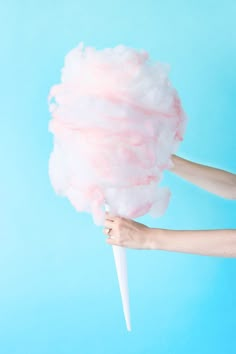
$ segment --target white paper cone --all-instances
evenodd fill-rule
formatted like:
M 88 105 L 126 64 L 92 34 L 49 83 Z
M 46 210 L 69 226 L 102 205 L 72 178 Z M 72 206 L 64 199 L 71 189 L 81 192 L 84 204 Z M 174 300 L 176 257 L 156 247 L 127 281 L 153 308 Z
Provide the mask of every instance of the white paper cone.
M 126 249 L 123 247 L 112 245 L 113 251 L 116 268 L 119 285 L 122 301 L 124 315 L 126 323 L 127 330 L 131 332 L 130 313 L 129 300 L 128 281 L 127 270 L 126 253 Z M 106 211 L 109 211 L 109 208 L 106 204 Z

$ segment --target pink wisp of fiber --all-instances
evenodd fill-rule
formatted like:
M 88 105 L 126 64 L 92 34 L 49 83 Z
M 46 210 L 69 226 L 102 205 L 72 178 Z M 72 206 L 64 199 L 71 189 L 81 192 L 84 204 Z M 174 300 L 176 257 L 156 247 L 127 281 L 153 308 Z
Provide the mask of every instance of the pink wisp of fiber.
M 61 82 L 51 88 L 49 96 L 49 107 L 52 118 L 49 123 L 49 130 L 54 136 L 54 147 L 49 160 L 49 174 L 51 182 L 57 194 L 67 197 L 78 212 L 87 212 L 92 214 L 95 225 L 103 225 L 105 218 L 105 206 L 107 205 L 112 214 L 130 218 L 137 218 L 148 213 L 154 217 L 159 217 L 166 211 L 170 197 L 170 189 L 158 186 L 162 178 L 163 171 L 172 167 L 171 155 L 177 151 L 179 144 L 183 139 L 187 119 L 177 92 L 169 80 L 169 65 L 151 61 L 147 52 L 143 50 L 139 51 L 122 45 L 101 50 L 85 46 L 81 43 L 66 55 L 64 66 L 61 72 Z

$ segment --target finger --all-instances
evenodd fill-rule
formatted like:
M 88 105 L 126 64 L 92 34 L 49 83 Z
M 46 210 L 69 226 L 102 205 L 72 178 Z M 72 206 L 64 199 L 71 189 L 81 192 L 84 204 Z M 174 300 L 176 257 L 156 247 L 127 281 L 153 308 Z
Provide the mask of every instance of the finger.
M 111 228 L 111 230 L 114 226 L 114 222 L 111 221 L 106 219 L 104 223 L 104 226 L 108 228 Z
M 106 243 L 112 245 L 120 246 L 120 244 L 119 240 L 118 240 L 114 238 L 107 238 Z
M 111 234 L 110 228 L 105 228 L 104 227 L 103 232 L 108 238 L 109 236 L 110 238 Z
M 112 220 L 110 221 L 114 221 L 115 217 L 115 216 L 112 215 L 108 212 L 105 213 L 107 219 Z

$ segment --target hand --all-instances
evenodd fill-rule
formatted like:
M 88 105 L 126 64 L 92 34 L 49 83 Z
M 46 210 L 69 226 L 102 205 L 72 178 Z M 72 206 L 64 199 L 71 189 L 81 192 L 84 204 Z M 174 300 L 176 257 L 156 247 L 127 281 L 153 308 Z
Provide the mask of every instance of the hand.
M 111 216 L 107 211 L 104 225 L 105 227 L 103 231 L 106 236 L 108 236 L 106 241 L 108 244 L 120 246 L 128 248 L 141 249 L 151 249 L 151 237 L 150 230 L 152 229 L 142 224 L 134 221 L 123 217 L 115 216 Z

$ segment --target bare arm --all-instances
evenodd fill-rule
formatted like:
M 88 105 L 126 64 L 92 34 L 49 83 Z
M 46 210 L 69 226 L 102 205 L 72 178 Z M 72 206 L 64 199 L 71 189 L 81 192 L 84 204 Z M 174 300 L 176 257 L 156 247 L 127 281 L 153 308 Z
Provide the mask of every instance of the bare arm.
M 146 227 L 147 226 L 136 221 L 121 217 L 116 216 L 106 213 L 104 233 L 108 236 L 107 232 L 109 229 L 109 237 L 106 243 L 118 246 L 137 249 L 160 250 L 211 256 L 226 257 L 236 257 L 236 229 L 214 230 L 172 230 Z
M 174 155 L 173 154 L 172 159 L 174 166 L 171 170 L 172 172 L 190 182 L 210 192 L 220 196 L 227 199 L 236 199 L 236 174 L 231 173 L 223 170 L 207 166 L 192 162 Z
M 148 244 L 146 243 L 144 248 L 149 249 L 156 249 L 176 252 L 187 253 L 202 255 L 224 257 L 236 257 L 236 230 L 229 229 L 221 230 L 198 230 L 194 231 L 190 230 L 170 230 L 150 228 L 149 232 L 149 237 L 145 240 L 148 240 Z

